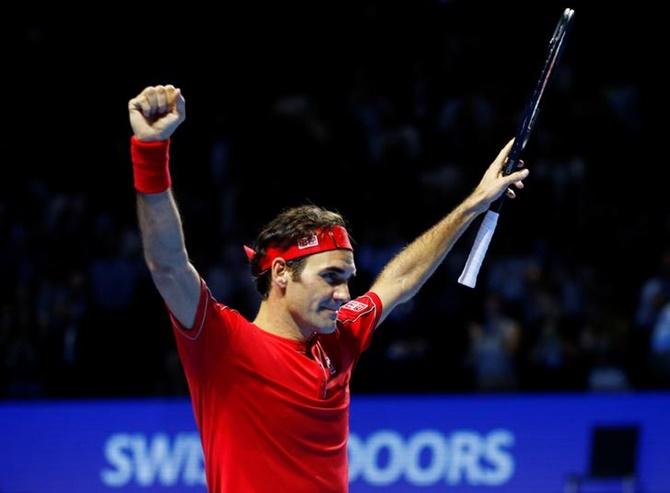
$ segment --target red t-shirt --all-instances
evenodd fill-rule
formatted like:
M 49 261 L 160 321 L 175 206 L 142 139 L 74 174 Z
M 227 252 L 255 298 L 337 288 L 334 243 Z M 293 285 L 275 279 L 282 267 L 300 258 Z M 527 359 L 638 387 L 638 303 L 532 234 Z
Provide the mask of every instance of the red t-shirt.
M 260 493 L 265 492 L 320 493 L 348 491 L 347 444 L 349 425 L 349 382 L 353 367 L 362 352 L 368 345 L 383 308 L 377 294 L 370 292 L 346 304 L 338 313 L 337 329 L 333 334 L 316 336 L 307 342 L 291 340 L 263 331 L 234 310 L 215 301 L 203 281 L 194 327 L 187 331 L 171 316 L 177 344 L 189 387 L 196 421 L 202 439 L 208 488 L 211 493 Z

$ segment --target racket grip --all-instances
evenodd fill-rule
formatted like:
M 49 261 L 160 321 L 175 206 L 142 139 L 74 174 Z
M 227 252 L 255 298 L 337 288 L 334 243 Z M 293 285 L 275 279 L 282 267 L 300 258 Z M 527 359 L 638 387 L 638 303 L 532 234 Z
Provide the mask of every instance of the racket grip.
M 493 210 L 488 210 L 481 224 L 464 268 L 458 280 L 459 283 L 471 288 L 475 287 L 478 274 L 497 224 L 499 214 Z

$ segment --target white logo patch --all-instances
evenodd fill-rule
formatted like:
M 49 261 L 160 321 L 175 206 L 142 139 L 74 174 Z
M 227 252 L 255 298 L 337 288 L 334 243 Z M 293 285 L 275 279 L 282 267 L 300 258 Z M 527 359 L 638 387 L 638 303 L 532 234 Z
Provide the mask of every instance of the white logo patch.
M 367 308 L 369 306 L 365 304 L 355 300 L 352 300 L 341 307 L 356 312 L 360 312 Z
M 301 249 L 309 248 L 311 247 L 318 246 L 319 244 L 318 238 L 316 234 L 311 234 L 313 235 L 309 236 L 299 239 L 297 243 L 298 248 Z

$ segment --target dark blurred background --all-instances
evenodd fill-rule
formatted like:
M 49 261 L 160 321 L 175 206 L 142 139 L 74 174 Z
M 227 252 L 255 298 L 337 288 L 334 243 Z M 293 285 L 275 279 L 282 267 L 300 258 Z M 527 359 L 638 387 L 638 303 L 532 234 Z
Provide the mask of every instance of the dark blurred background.
M 141 256 L 128 151 L 127 101 L 148 85 L 171 83 L 181 88 L 187 99 L 187 118 L 173 140 L 172 171 L 191 258 L 217 298 L 253 318 L 258 302 L 242 249 L 264 223 L 285 207 L 314 202 L 345 214 L 356 242 L 358 272 L 352 292 L 361 295 L 391 256 L 465 198 L 504 143 L 511 138 L 540 71 L 551 31 L 566 5 L 576 9 L 573 29 L 524 159 L 532 172 L 517 200 L 506 204 L 475 291 L 456 284 L 479 222 L 470 229 L 421 292 L 388 319 L 361 360 L 352 385 L 355 392 L 621 391 L 670 388 L 670 221 L 666 201 L 664 164 L 655 150 L 663 126 L 650 127 L 658 108 L 657 70 L 651 68 L 657 48 L 654 10 L 581 2 L 422 2 L 392 3 L 365 1 L 353 5 L 271 6 L 161 7 L 144 11 L 37 8 L 9 19 L 3 34 L 3 190 L 0 196 L 0 290 L 0 398 L 184 395 L 186 391 L 167 317 Z

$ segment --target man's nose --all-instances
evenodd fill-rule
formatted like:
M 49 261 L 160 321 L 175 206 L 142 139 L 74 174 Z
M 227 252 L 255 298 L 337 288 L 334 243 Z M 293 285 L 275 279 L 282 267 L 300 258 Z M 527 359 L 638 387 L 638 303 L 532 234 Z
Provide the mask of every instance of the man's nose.
M 334 292 L 333 298 L 343 304 L 350 300 L 350 296 L 349 289 L 347 284 L 342 284 L 337 286 Z

